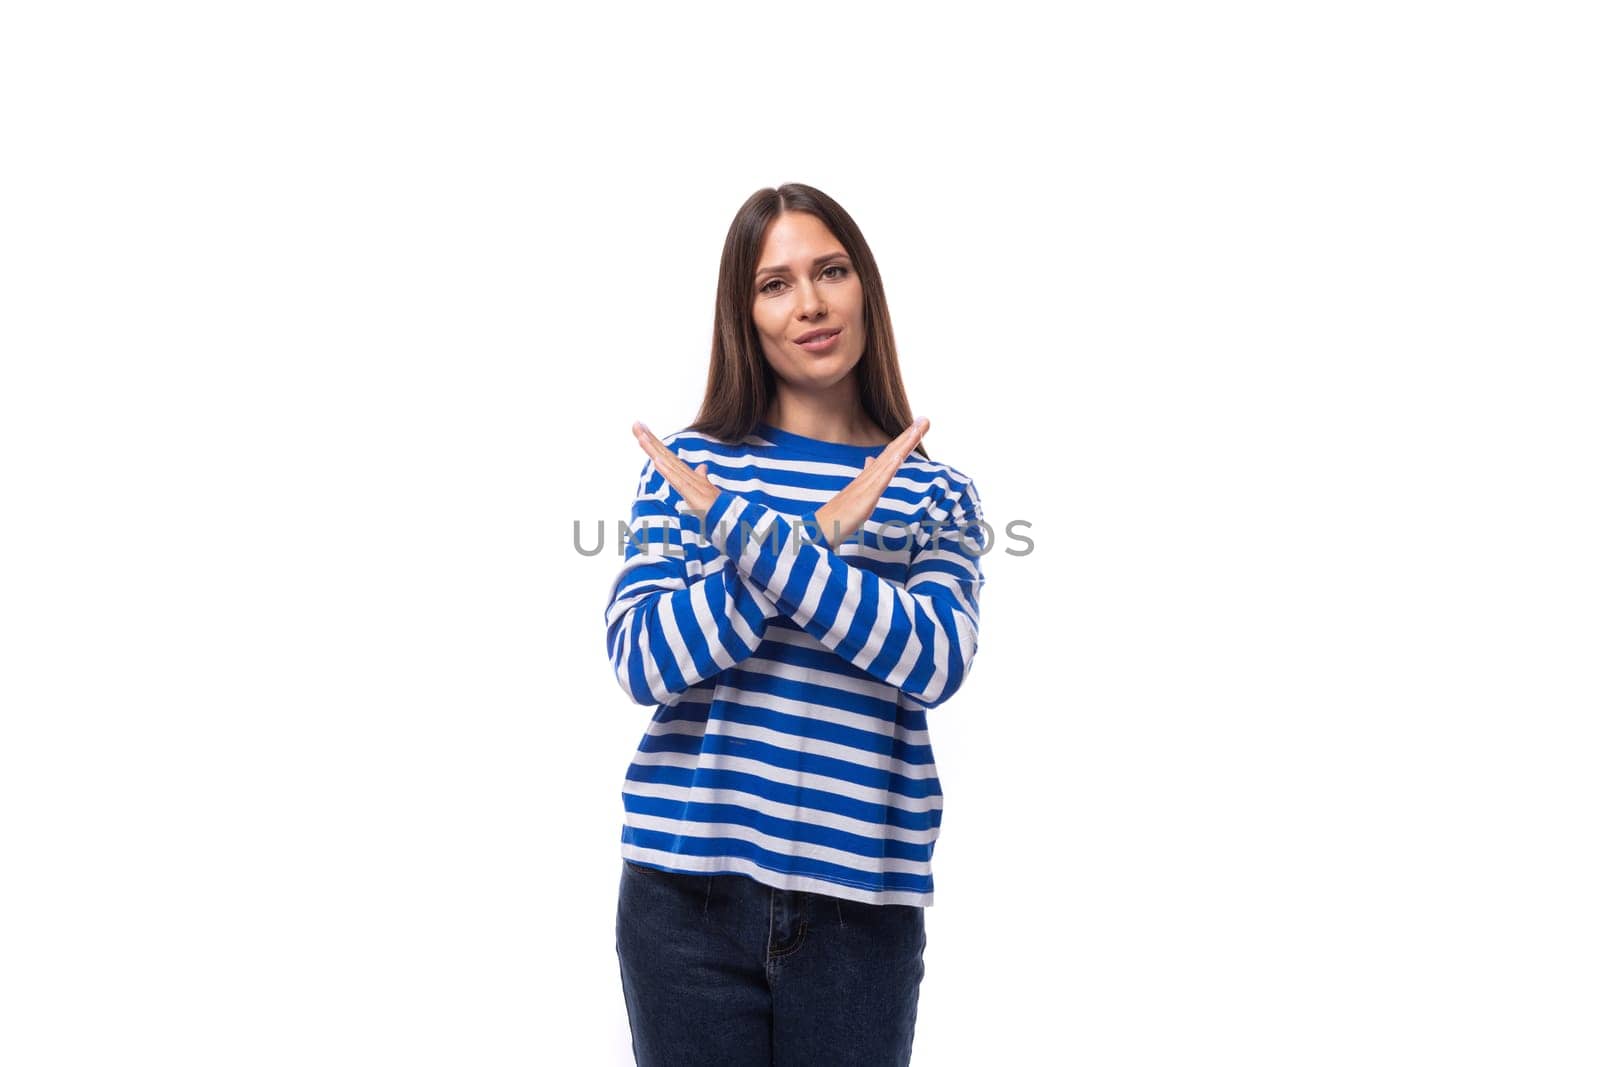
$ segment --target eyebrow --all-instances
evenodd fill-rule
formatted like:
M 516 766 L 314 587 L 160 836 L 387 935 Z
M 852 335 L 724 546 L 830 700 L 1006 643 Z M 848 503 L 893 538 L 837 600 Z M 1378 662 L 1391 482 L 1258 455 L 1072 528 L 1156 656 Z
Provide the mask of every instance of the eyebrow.
M 812 263 L 813 267 L 819 266 L 823 263 L 835 259 L 843 259 L 848 260 L 848 254 L 841 251 L 823 255 L 815 258 Z M 790 273 L 789 268 L 784 264 L 759 268 L 756 274 L 757 278 L 769 273 Z

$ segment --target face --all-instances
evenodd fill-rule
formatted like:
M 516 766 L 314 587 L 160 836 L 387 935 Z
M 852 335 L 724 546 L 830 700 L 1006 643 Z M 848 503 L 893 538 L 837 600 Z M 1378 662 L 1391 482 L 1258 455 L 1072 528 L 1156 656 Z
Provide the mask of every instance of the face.
M 753 299 L 753 320 L 766 358 L 777 376 L 792 387 L 809 391 L 826 390 L 849 378 L 865 350 L 863 294 L 858 275 L 843 246 L 814 214 L 788 211 L 771 222 L 758 260 Z M 820 347 L 801 345 L 801 338 L 818 330 L 837 333 Z

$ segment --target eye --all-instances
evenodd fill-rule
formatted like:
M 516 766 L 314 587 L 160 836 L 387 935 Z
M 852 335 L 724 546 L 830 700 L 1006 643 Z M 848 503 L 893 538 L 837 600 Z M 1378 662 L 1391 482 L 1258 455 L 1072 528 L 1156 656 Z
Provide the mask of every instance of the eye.
M 848 275 L 849 271 L 845 265 L 834 263 L 825 267 L 822 272 L 825 277 L 828 271 L 838 271 L 837 279 Z M 782 284 L 782 279 L 774 277 L 757 289 L 758 294 L 764 294 L 770 291 L 773 284 Z

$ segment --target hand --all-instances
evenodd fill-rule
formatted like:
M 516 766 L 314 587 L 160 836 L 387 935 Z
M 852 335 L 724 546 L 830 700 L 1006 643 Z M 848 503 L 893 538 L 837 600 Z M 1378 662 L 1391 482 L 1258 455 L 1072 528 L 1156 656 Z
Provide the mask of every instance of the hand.
M 875 510 L 882 494 L 897 473 L 901 464 L 922 439 L 930 424 L 927 418 L 919 417 L 901 435 L 890 442 L 877 457 L 869 457 L 865 469 L 814 514 L 820 531 L 829 546 L 836 547 L 855 534 Z
M 671 486 L 676 489 L 689 508 L 702 514 L 707 512 L 720 494 L 720 490 L 707 477 L 708 464 L 702 463 L 696 468 L 691 468 L 654 436 L 642 422 L 636 421 L 632 425 L 633 432 L 641 447 L 654 462 L 657 469 Z

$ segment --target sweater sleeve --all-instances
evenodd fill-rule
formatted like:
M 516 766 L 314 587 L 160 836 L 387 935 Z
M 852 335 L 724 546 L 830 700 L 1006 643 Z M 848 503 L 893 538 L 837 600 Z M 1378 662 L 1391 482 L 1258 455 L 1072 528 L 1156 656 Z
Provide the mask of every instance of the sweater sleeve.
M 607 648 L 618 683 L 636 705 L 677 704 L 689 689 L 754 654 L 777 607 L 720 552 L 708 553 L 701 537 L 686 537 L 678 509 L 687 505 L 650 460 L 642 470 L 631 515 L 622 568 L 612 584 L 605 613 Z
M 915 536 L 907 579 L 903 586 L 850 563 L 821 540 L 807 540 L 786 516 L 752 499 L 722 490 L 704 518 L 708 538 L 779 610 L 826 647 L 875 678 L 900 689 L 904 697 L 927 709 L 952 697 L 968 675 L 978 647 L 979 595 L 984 579 L 980 563 L 990 538 L 974 484 L 968 479 L 943 516 L 930 516 L 932 531 Z

